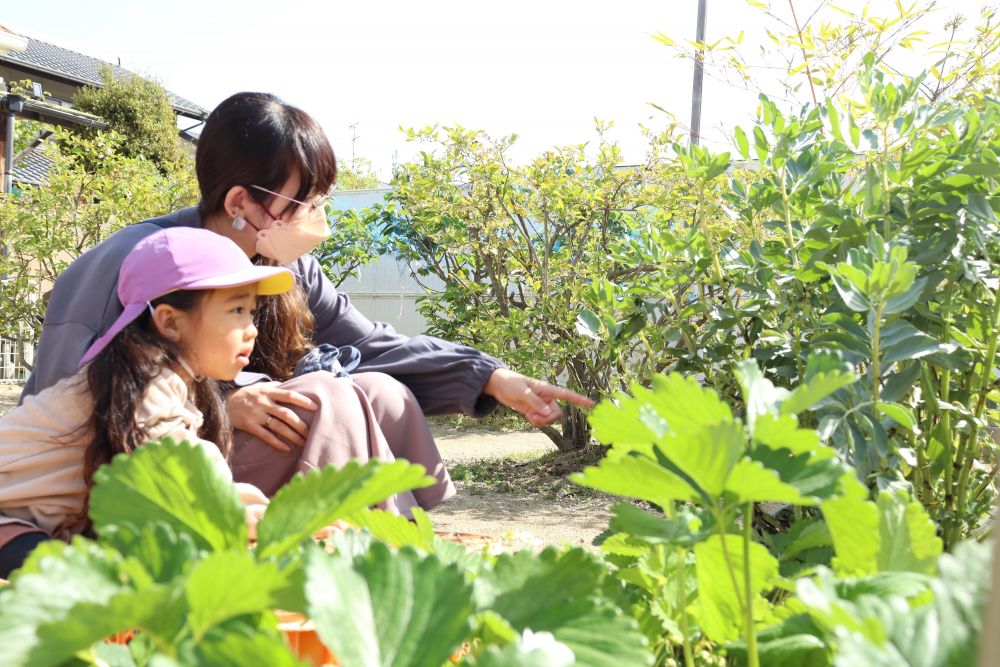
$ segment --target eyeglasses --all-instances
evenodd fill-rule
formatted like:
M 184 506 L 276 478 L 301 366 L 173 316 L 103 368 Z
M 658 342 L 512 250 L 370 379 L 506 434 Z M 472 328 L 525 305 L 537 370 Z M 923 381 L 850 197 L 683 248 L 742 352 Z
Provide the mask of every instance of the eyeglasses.
M 333 195 L 332 190 L 326 194 L 318 197 L 312 202 L 304 202 L 257 185 L 250 185 L 249 187 L 257 190 L 288 201 L 295 204 L 299 207 L 297 213 L 293 218 L 298 218 L 304 215 L 311 214 L 322 208 L 325 204 Z M 266 207 L 262 206 L 267 214 L 274 220 L 277 220 Z

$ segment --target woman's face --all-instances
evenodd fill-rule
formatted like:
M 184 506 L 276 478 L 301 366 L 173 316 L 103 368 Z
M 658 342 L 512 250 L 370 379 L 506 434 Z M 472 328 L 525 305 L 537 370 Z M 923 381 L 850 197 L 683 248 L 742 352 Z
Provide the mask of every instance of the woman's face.
M 270 196 L 261 203 L 247 193 L 249 202 L 243 217 L 248 221 L 249 232 L 255 235 L 257 230 L 268 229 L 276 219 L 286 219 L 295 213 L 297 206 L 285 198 L 295 198 L 300 186 L 301 178 L 296 169 L 282 186 L 275 191 L 281 196 Z

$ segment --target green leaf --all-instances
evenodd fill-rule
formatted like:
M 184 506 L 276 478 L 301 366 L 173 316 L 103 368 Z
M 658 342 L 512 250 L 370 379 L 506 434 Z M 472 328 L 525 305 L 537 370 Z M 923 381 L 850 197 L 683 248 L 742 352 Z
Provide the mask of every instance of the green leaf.
M 952 554 L 943 554 L 937 563 L 941 577 L 932 581 L 933 602 L 903 616 L 901 624 L 893 629 L 891 640 L 911 664 L 921 664 L 931 667 L 972 664 L 977 651 L 977 641 L 982 629 L 983 610 L 990 588 L 988 582 L 992 545 L 972 542 L 967 542 L 957 546 Z
M 110 628 L 108 634 L 124 628 L 116 626 L 120 620 L 92 616 L 93 610 L 103 608 L 118 594 L 129 591 L 130 576 L 121 556 L 113 551 L 78 537 L 70 546 L 57 540 L 42 544 L 34 550 L 25 564 L 12 578 L 11 585 L 0 589 L 0 665 L 58 664 L 86 645 L 79 646 L 80 636 L 76 631 L 64 642 L 52 637 L 44 644 L 38 630 L 44 626 L 55 627 L 62 623 L 78 624 L 82 612 L 84 621 L 99 621 L 98 631 Z M 88 643 L 97 642 L 103 635 L 99 635 Z
M 139 527 L 152 522 L 161 522 L 171 527 L 176 533 L 189 535 L 200 548 L 215 551 L 247 548 L 247 532 L 243 506 L 231 481 L 201 447 L 188 443 L 176 444 L 168 438 L 161 442 L 148 443 L 129 456 L 118 456 L 97 471 L 90 499 L 90 516 L 98 533 L 110 526 L 130 526 Z
M 166 642 L 171 642 L 183 626 L 183 609 L 172 587 L 156 587 L 139 591 L 124 589 L 103 604 L 83 603 L 77 604 L 62 618 L 39 625 L 37 631 L 38 643 L 25 665 L 45 665 L 62 664 L 75 654 L 88 648 L 116 633 L 133 629 L 139 629 Z
M 489 647 L 477 662 L 477 667 L 570 667 L 576 664 L 573 652 L 567 647 L 559 642 L 549 633 L 533 633 L 527 629 L 524 634 L 531 639 L 521 640 L 500 649 L 494 646 Z
M 900 400 L 908 394 L 921 374 L 921 363 L 909 364 L 904 370 L 898 370 L 891 375 L 885 382 L 881 395 L 884 400 L 888 402 L 895 402 Z
M 136 667 L 136 663 L 133 659 L 128 646 L 117 644 L 102 643 L 93 648 L 94 657 L 98 660 L 102 661 L 102 667 Z
M 677 475 L 646 456 L 636 453 L 614 455 L 613 449 L 596 467 L 590 465 L 580 473 L 573 474 L 570 478 L 574 483 L 608 493 L 621 496 L 646 500 L 661 507 L 667 507 L 673 500 L 692 500 L 698 497 L 696 491 Z
M 920 504 L 901 495 L 884 492 L 879 496 L 877 503 L 867 500 L 865 490 L 859 483 L 850 484 L 846 496 L 823 502 L 822 509 L 832 536 L 837 556 L 833 563 L 836 571 L 849 577 L 887 571 L 908 571 L 932 574 L 943 548 L 934 523 Z
M 435 480 L 426 474 L 423 467 L 401 460 L 388 463 L 370 461 L 363 465 L 353 460 L 339 469 L 332 467 L 311 470 L 305 474 L 297 476 L 279 490 L 273 498 L 258 526 L 257 554 L 261 558 L 280 556 L 300 544 L 309 540 L 316 531 L 337 520 L 348 517 L 360 510 L 376 504 L 395 494 L 433 484 Z
M 783 483 L 795 488 L 807 501 L 799 501 L 807 504 L 833 497 L 840 492 L 842 481 L 850 468 L 839 459 L 831 448 L 824 447 L 811 453 L 794 454 L 787 450 L 774 450 L 767 447 L 756 447 L 751 451 L 750 458 L 777 474 Z
M 704 426 L 733 420 L 731 410 L 713 390 L 703 387 L 693 378 L 685 378 L 679 374 L 673 373 L 666 376 L 654 376 L 652 390 L 633 385 L 633 397 L 623 394 L 616 395 L 616 404 L 610 401 L 601 401 L 588 420 L 593 428 L 594 437 L 600 441 L 615 446 L 625 446 L 646 445 L 669 433 L 682 435 L 699 430 Z
M 637 538 L 649 543 L 689 547 L 706 537 L 701 520 L 690 509 L 681 508 L 675 518 L 665 518 L 654 515 L 629 503 L 619 503 L 612 507 L 612 518 L 609 525 L 611 530 L 622 533 L 626 533 L 633 538 Z
M 623 615 L 608 603 L 595 596 L 594 591 L 600 590 L 605 573 L 605 566 L 593 555 L 581 549 L 573 549 L 560 553 L 553 548 L 549 548 L 536 555 L 526 551 L 500 556 L 492 572 L 483 573 L 475 583 L 476 599 L 480 608 L 492 610 L 505 619 L 518 631 L 551 632 L 557 640 L 570 648 L 576 656 L 576 665 L 591 667 L 629 667 L 652 664 L 652 658 L 634 620 Z
M 588 420 L 592 427 L 592 434 L 600 442 L 623 449 L 631 449 L 638 448 L 649 452 L 651 443 L 662 435 L 662 430 L 655 430 L 647 425 L 639 415 L 644 406 L 642 402 L 624 394 L 617 394 L 615 401 L 603 400 L 595 407 Z M 663 430 L 667 428 L 664 423 Z
M 927 285 L 927 279 L 923 277 L 916 280 L 910 288 L 904 292 L 891 297 L 886 302 L 883 312 L 886 315 L 890 315 L 902 313 L 908 311 L 920 300 Z
M 322 640 L 343 665 L 354 667 L 419 667 L 444 664 L 471 631 L 469 619 L 473 613 L 472 590 L 457 567 L 444 565 L 434 556 L 423 557 L 408 547 L 394 553 L 385 544 L 375 543 L 367 555 L 352 561 L 329 556 L 316 547 L 308 547 L 306 561 L 308 611 Z
M 830 667 L 830 649 L 824 641 L 814 635 L 804 634 L 796 634 L 766 640 L 758 639 L 758 650 L 759 664 L 769 667 Z M 734 667 L 742 667 L 747 664 L 746 649 L 743 641 L 736 644 L 727 646 L 727 658 Z
M 698 618 L 705 635 L 715 642 L 724 642 L 740 637 L 744 615 L 742 605 L 744 593 L 744 541 L 741 536 L 727 535 L 725 539 L 725 554 L 721 536 L 714 535 L 707 540 L 694 546 L 699 597 Z M 750 587 L 755 617 L 768 605 L 761 594 L 770 590 L 778 580 L 778 563 L 764 546 L 752 542 L 749 546 L 750 560 Z
M 102 539 L 106 544 L 116 547 L 119 552 L 140 562 L 156 582 L 168 582 L 182 575 L 197 559 L 198 550 L 191 536 L 185 533 L 178 534 L 171 525 L 160 521 L 154 521 L 140 526 L 127 525 L 121 526 L 114 525 L 105 527 L 102 532 Z
M 657 446 L 663 454 L 705 492 L 714 498 L 720 497 L 726 487 L 726 481 L 743 452 L 746 443 L 742 425 L 735 422 L 723 422 L 706 426 L 696 432 L 687 433 L 683 436 L 673 435 L 662 438 Z
M 782 415 L 796 415 L 811 408 L 824 398 L 856 381 L 858 375 L 852 370 L 845 369 L 841 370 L 833 370 L 816 374 L 806 382 L 796 387 L 782 404 L 780 410 Z
M 308 667 L 311 663 L 301 662 L 295 657 L 283 639 L 259 634 L 246 635 L 233 632 L 212 631 L 197 645 L 198 663 L 215 667 L 244 667 L 248 665 L 266 665 L 270 667 Z
M 758 419 L 754 434 L 755 441 L 772 449 L 786 449 L 794 454 L 815 452 L 823 447 L 816 430 L 799 428 L 797 420 L 794 416 L 787 414 L 780 417 L 765 415 Z
M 788 390 L 775 387 L 772 382 L 764 377 L 756 361 L 752 359 L 740 361 L 736 366 L 736 375 L 741 387 L 744 401 L 747 424 L 752 436 L 754 429 L 755 421 L 759 416 L 778 413 L 778 406 L 788 397 Z
M 846 306 L 853 311 L 866 313 L 870 310 L 871 306 L 865 294 L 840 273 L 837 268 L 822 262 L 816 262 L 817 268 L 824 270 L 828 272 L 834 285 Z
M 429 532 L 423 527 L 411 521 L 404 516 L 381 510 L 364 509 L 348 517 L 348 522 L 360 528 L 368 529 L 375 538 L 397 547 L 410 546 L 427 551 L 434 551 L 434 533 L 432 527 Z M 415 512 L 419 511 L 422 516 L 426 518 L 426 514 L 419 508 L 414 508 Z
M 741 127 L 737 126 L 734 131 L 735 139 L 739 152 L 744 159 L 749 159 L 749 142 L 746 133 Z
M 900 361 L 922 358 L 938 352 L 947 352 L 948 348 L 926 334 L 921 333 L 917 336 L 905 339 L 895 344 L 884 348 L 884 353 L 881 363 L 884 370 L 891 364 Z
M 802 496 L 795 487 L 782 481 L 778 473 L 774 470 L 763 466 L 760 462 L 747 459 L 741 459 L 733 470 L 731 476 L 726 485 L 726 492 L 733 494 L 733 503 L 759 502 L 780 502 L 801 505 L 810 505 L 816 503 L 812 499 Z
M 578 333 L 594 340 L 600 341 L 604 340 L 603 334 L 603 327 L 599 318 L 592 312 L 588 310 L 583 310 L 577 315 L 576 328 Z
M 933 574 L 936 570 L 936 563 L 943 550 L 942 540 L 937 536 L 936 526 L 920 503 L 909 500 L 902 495 L 883 492 L 879 497 L 877 503 L 880 515 L 880 527 L 879 551 L 877 565 L 879 571 L 909 571 Z
M 211 628 L 233 617 L 260 612 L 273 608 L 275 602 L 273 594 L 286 585 L 286 577 L 271 563 L 257 563 L 248 552 L 212 554 L 194 566 L 187 577 L 185 584 L 189 612 L 188 623 L 196 640 L 201 638 Z
M 848 591 L 849 597 L 842 597 L 842 582 L 835 582 L 830 572 L 821 572 L 813 579 L 801 579 L 798 583 L 799 599 L 816 623 L 820 635 L 835 648 L 835 664 L 844 667 L 859 665 L 942 667 L 975 664 L 977 638 L 981 632 L 983 604 L 989 593 L 988 579 L 991 545 L 970 542 L 957 545 L 953 555 L 945 554 L 938 559 L 939 578 L 896 572 L 868 577 L 850 584 L 864 592 Z M 879 583 L 868 583 L 878 577 Z
M 776 535 L 771 538 L 780 561 L 793 559 L 800 554 L 809 550 L 824 547 L 831 547 L 832 543 L 829 531 L 825 522 L 820 519 L 807 517 L 795 522 L 786 533 Z
M 845 576 L 858 576 L 875 572 L 877 568 L 876 563 L 880 547 L 879 526 L 879 511 L 875 504 L 867 500 L 867 491 L 856 481 L 847 486 L 847 492 L 843 496 L 823 501 L 821 505 L 833 542 L 836 554 L 833 564 L 835 571 Z
M 917 430 L 917 421 L 911 409 L 897 403 L 889 403 L 880 401 L 876 405 L 876 409 L 880 412 L 888 416 L 902 426 L 910 430 Z

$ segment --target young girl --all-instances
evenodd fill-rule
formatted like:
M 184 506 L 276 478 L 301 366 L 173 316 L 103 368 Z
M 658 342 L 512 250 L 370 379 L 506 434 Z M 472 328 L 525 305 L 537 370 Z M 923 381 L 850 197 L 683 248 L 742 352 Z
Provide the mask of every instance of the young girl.
M 232 476 L 226 461 L 232 433 L 215 381 L 232 379 L 248 364 L 258 332 L 252 321 L 258 295 L 276 295 L 291 290 L 295 280 L 287 268 L 254 266 L 236 244 L 220 235 L 198 228 L 174 227 L 152 234 L 138 243 L 124 261 L 119 272 L 118 295 L 124 310 L 111 327 L 84 353 L 78 372 L 26 401 L 0 420 L 0 578 L 6 578 L 39 542 L 52 538 L 66 538 L 88 531 L 87 508 L 95 470 L 118 453 L 131 453 L 143 443 L 168 436 L 179 442 L 186 440 L 203 447 L 226 475 Z M 268 498 L 250 484 L 236 484 L 252 530 Z

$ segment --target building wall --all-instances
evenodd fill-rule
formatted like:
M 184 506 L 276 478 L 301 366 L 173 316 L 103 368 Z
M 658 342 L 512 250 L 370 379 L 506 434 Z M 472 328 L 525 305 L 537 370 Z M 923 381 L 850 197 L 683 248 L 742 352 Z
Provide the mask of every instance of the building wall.
M 49 102 L 70 102 L 80 86 L 53 79 L 27 69 L 23 69 L 8 63 L 0 63 L 0 76 L 9 84 L 28 79 L 41 84 L 44 92 L 48 94 Z
M 371 320 L 389 323 L 398 331 L 407 335 L 419 335 L 426 331 L 426 321 L 417 310 L 416 299 L 427 293 L 412 275 L 407 265 L 390 256 L 385 256 L 373 263 L 360 269 L 358 278 L 350 278 L 341 285 L 340 290 L 351 298 L 352 303 Z M 340 210 L 360 210 L 382 201 L 391 190 L 387 188 L 380 189 L 334 192 L 334 206 Z M 427 277 L 420 280 L 432 290 L 442 290 L 445 284 L 437 278 Z

